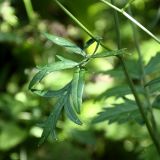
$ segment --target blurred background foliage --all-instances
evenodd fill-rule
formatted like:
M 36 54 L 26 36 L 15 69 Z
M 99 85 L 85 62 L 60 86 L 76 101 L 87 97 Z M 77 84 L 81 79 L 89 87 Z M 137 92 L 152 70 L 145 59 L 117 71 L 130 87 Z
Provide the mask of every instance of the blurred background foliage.
M 139 125 L 132 122 L 121 124 L 114 123 L 110 125 L 106 122 L 101 123 L 91 126 L 90 122 L 102 108 L 112 103 L 120 103 L 121 99 L 117 99 L 113 96 L 106 100 L 96 101 L 93 100 L 101 93 L 112 86 L 126 83 L 123 75 L 118 69 L 111 72 L 107 71 L 113 69 L 113 66 L 118 68 L 119 64 L 116 58 L 100 59 L 94 60 L 88 64 L 85 89 L 84 94 L 84 101 L 82 111 L 81 118 L 84 123 L 83 126 L 77 126 L 63 116 L 59 122 L 57 127 L 58 133 L 58 141 L 54 141 L 50 137 L 45 144 L 39 147 L 37 146 L 42 130 L 37 124 L 44 120 L 51 110 L 54 105 L 54 99 L 44 99 L 32 94 L 28 90 L 28 84 L 30 80 L 36 72 L 36 66 L 56 61 L 54 56 L 58 54 L 72 59 L 78 61 L 80 57 L 70 54 L 61 48 L 46 40 L 42 33 L 47 32 L 67 38 L 73 41 L 81 47 L 89 38 L 80 28 L 76 26 L 68 16 L 57 6 L 53 0 L 47 0 L 43 1 L 35 0 L 0 0 L 0 160 L 62 160 L 60 159 L 70 160 L 74 159 L 95 160 L 107 159 L 110 160 L 137 160 L 142 159 L 147 160 L 156 159 L 156 153 L 147 132 L 145 127 Z M 113 10 L 96 0 L 62 0 L 63 4 L 83 23 L 96 35 L 103 37 L 103 41 L 109 48 L 116 49 L 115 38 L 116 40 L 113 14 Z M 132 4 L 132 8 L 134 17 L 155 34 L 160 36 L 160 4 L 159 0 L 135 0 Z M 133 41 L 131 26 L 128 20 L 119 15 L 120 21 L 120 28 L 123 47 L 128 49 L 131 54 L 127 55 L 126 58 L 131 74 L 135 75 L 137 70 L 135 64 L 137 56 Z M 51 74 L 45 78 L 39 86 L 41 88 L 60 88 L 70 80 L 72 76 L 72 71 L 64 71 Z M 156 42 L 139 30 L 139 35 L 140 47 L 143 54 L 145 63 L 160 50 L 160 46 Z M 126 0 L 117 0 L 115 5 L 122 7 L 126 4 Z M 94 48 L 94 43 L 88 50 L 88 55 Z M 158 111 L 156 111 L 157 119 L 159 115 Z M 136 76 L 133 77 L 136 84 Z

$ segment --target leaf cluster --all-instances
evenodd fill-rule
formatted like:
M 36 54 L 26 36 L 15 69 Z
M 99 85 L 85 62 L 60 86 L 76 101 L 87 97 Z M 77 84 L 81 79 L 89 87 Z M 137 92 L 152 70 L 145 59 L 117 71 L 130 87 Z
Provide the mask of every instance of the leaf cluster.
M 53 109 L 50 114 L 46 121 L 42 124 L 43 130 L 42 136 L 40 142 L 41 145 L 47 138 L 50 134 L 56 139 L 56 135 L 55 131 L 57 122 L 63 109 L 69 119 L 75 123 L 79 125 L 82 125 L 82 123 L 76 114 L 80 114 L 80 109 L 82 104 L 82 100 L 84 85 L 85 71 L 85 67 L 90 60 L 94 58 L 102 58 L 112 56 L 116 56 L 125 53 L 125 49 L 120 50 L 116 51 L 107 51 L 100 53 L 96 53 L 99 46 L 100 38 L 94 39 L 89 39 L 86 43 L 83 48 L 78 47 L 77 45 L 61 37 L 60 37 L 46 33 L 44 33 L 44 36 L 49 40 L 56 44 L 65 48 L 69 51 L 73 53 L 81 55 L 83 58 L 83 60 L 79 62 L 76 62 L 72 60 L 57 55 L 58 61 L 46 65 L 38 68 L 39 71 L 35 74 L 30 83 L 28 88 L 34 93 L 42 97 L 46 97 L 50 98 L 54 97 L 57 98 L 57 101 L 53 108 Z M 74 69 L 73 77 L 71 81 L 62 88 L 58 90 L 39 90 L 35 88 L 36 84 L 41 82 L 41 80 L 49 74 L 56 71 L 64 70 L 65 69 Z M 96 40 L 97 44 L 94 51 L 90 56 L 88 55 L 87 54 L 85 50 L 91 45 L 95 42 Z

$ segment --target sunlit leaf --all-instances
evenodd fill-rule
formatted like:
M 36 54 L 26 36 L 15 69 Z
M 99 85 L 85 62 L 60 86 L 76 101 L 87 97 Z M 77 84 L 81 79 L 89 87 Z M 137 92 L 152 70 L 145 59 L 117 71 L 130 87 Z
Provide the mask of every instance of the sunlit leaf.
M 121 50 L 113 51 L 106 51 L 99 53 L 96 54 L 91 57 L 95 58 L 100 58 L 114 56 L 121 55 L 126 53 L 126 49 L 119 49 Z
M 73 43 L 61 37 L 60 37 L 46 33 L 43 34 L 47 37 L 46 38 L 50 40 L 54 43 L 60 46 L 62 46 L 75 53 L 79 54 L 83 56 L 87 55 L 86 54 L 82 49 Z

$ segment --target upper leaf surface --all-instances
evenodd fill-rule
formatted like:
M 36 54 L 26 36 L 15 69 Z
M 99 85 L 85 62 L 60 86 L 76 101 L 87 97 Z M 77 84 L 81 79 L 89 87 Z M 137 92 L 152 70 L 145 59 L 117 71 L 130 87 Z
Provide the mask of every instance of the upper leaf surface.
M 71 61 L 59 61 L 52 64 L 49 64 L 45 66 L 40 68 L 40 70 L 33 78 L 30 82 L 29 87 L 30 90 L 36 83 L 41 81 L 45 76 L 52 72 L 60 70 L 72 68 L 78 65 L 78 63 L 70 60 Z
M 87 55 L 86 54 L 82 49 L 75 44 L 61 37 L 53 35 L 46 33 L 43 34 L 45 35 L 47 39 L 51 40 L 52 42 L 60 46 L 62 46 L 71 51 L 75 53 L 79 54 L 83 56 Z

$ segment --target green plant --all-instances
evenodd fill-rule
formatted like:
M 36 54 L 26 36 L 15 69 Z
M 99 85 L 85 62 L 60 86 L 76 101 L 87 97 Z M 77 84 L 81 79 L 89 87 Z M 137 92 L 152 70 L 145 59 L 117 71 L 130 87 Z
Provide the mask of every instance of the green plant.
M 43 97 L 57 97 L 57 102 L 49 116 L 42 126 L 44 128 L 40 144 L 44 142 L 50 133 L 56 138 L 55 131 L 57 122 L 61 112 L 63 108 L 68 118 L 76 124 L 81 125 L 82 123 L 76 114 L 80 114 L 80 108 L 82 101 L 82 96 L 84 84 L 84 78 L 85 74 L 86 66 L 88 62 L 95 58 L 101 58 L 113 56 L 117 57 L 120 63 L 125 76 L 128 82 L 128 86 L 115 87 L 102 93 L 97 99 L 106 98 L 112 96 L 118 96 L 123 98 L 124 102 L 120 104 L 114 104 L 114 108 L 107 108 L 96 117 L 92 122 L 100 122 L 108 119 L 110 123 L 116 122 L 123 123 L 129 120 L 134 120 L 140 124 L 146 124 L 147 129 L 156 147 L 158 152 L 160 153 L 160 146 L 159 135 L 156 122 L 154 117 L 153 110 L 155 108 L 159 108 L 159 92 L 158 94 L 159 86 L 160 78 L 158 77 L 154 79 L 147 83 L 145 76 L 149 76 L 158 69 L 159 63 L 159 53 L 149 61 L 147 65 L 143 65 L 142 55 L 139 47 L 134 24 L 137 26 L 159 43 L 160 43 L 160 40 L 138 22 L 131 16 L 131 10 L 129 10 L 130 16 L 127 12 L 123 11 L 131 5 L 128 2 L 122 10 L 118 8 L 114 5 L 114 1 L 112 0 L 112 4 L 104 0 L 99 0 L 114 9 L 114 14 L 115 24 L 117 36 L 117 42 L 118 50 L 113 51 L 107 47 L 101 42 L 101 38 L 95 36 L 62 5 L 59 1 L 55 0 L 58 6 L 68 14 L 91 38 L 86 44 L 83 48 L 81 48 L 66 39 L 48 34 L 45 33 L 46 38 L 50 40 L 56 44 L 64 47 L 73 53 L 78 54 L 82 56 L 82 60 L 78 62 L 73 61 L 57 55 L 58 61 L 52 64 L 48 64 L 42 67 L 38 67 L 39 72 L 34 76 L 30 83 L 29 88 L 31 91 Z M 129 19 L 133 24 L 132 26 L 135 43 L 137 49 L 138 55 L 138 60 L 140 75 L 137 75 L 139 83 L 136 87 L 133 81 L 131 76 L 129 73 L 128 68 L 126 64 L 124 56 L 128 51 L 125 49 L 121 49 L 121 40 L 119 28 L 119 22 L 118 18 L 117 11 Z M 73 69 L 75 70 L 73 75 L 73 79 L 66 85 L 62 89 L 54 91 L 55 90 L 39 90 L 34 88 L 34 86 L 50 73 L 55 71 L 67 69 Z M 87 55 L 85 51 L 93 42 L 97 43 L 95 50 L 93 51 L 91 55 Z M 104 51 L 100 53 L 96 53 L 99 46 L 103 46 Z M 134 100 L 127 97 L 128 94 L 133 94 Z M 155 99 L 152 104 L 151 99 Z M 130 3 L 133 1 L 129 1 Z

